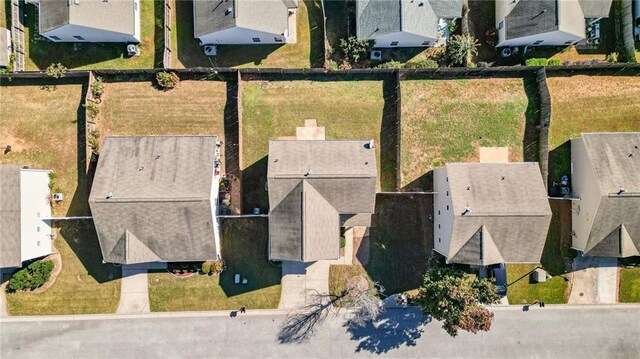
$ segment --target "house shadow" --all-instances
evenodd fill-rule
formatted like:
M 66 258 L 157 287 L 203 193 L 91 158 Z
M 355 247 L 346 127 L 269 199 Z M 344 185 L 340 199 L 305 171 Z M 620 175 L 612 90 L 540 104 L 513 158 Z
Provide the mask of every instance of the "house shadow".
M 220 274 L 219 282 L 220 286 L 227 296 L 230 297 L 280 284 L 281 280 L 281 264 L 268 261 L 268 218 L 227 218 L 221 222 L 221 252 L 227 269 Z M 239 275 L 240 282 L 236 284 L 236 275 Z M 247 283 L 243 284 L 245 278 Z
M 402 186 L 402 192 L 423 191 L 433 191 L 433 169 L 428 171 L 404 186 Z
M 398 157 L 398 134 L 400 130 L 400 106 L 399 89 L 400 83 L 395 75 L 389 75 L 384 78 L 382 83 L 384 104 L 380 132 L 380 180 L 382 191 L 395 191 L 397 188 L 397 172 L 399 168 Z
M 253 208 L 259 208 L 261 213 L 267 213 L 269 209 L 267 186 L 267 178 L 268 156 L 265 156 L 241 171 L 241 180 L 243 200 L 242 198 L 242 207 L 244 213 L 253 213 Z
M 310 47 L 309 60 L 311 68 L 320 68 L 324 67 L 325 47 L 324 30 L 323 32 L 324 24 L 324 20 L 322 16 L 322 9 L 321 0 L 317 0 L 313 1 L 307 1 L 306 3 L 309 22 L 310 40 Z
M 262 44 L 258 45 L 217 45 L 217 54 L 214 60 L 215 67 L 233 67 L 250 63 L 258 67 L 269 55 L 285 45 L 285 44 Z
M 560 183 L 562 176 L 567 175 L 570 183 L 571 179 L 571 141 L 567 141 L 549 152 L 549 164 L 548 185 L 549 195 L 553 197 L 562 196 L 558 189 L 560 188 L 554 184 Z
M 193 0 L 176 0 L 175 5 L 176 27 L 171 29 L 176 32 L 177 43 L 172 46 L 177 52 L 177 59 L 186 67 L 206 67 L 213 66 L 211 60 L 204 54 L 203 49 L 199 44 L 199 40 L 194 38 Z
M 388 309 L 380 314 L 376 319 L 363 326 L 350 325 L 349 323 L 345 324 L 351 340 L 358 342 L 355 352 L 367 352 L 380 355 L 402 347 L 403 346 L 410 347 L 415 346 L 424 331 L 423 327 L 431 322 L 430 318 L 423 315 L 418 308 L 411 307 L 404 309 Z
M 523 79 L 524 90 L 528 100 L 525 112 L 525 125 L 523 139 L 523 160 L 526 162 L 535 162 L 539 161 L 540 122 L 540 102 L 541 104 L 537 82 L 535 77 L 528 76 Z

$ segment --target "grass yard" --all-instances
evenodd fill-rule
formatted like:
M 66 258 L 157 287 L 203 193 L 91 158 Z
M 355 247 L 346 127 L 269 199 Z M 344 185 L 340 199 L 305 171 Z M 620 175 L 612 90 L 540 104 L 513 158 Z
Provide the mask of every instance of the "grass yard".
M 619 302 L 625 303 L 636 302 L 640 302 L 640 268 L 620 268 Z
M 8 310 L 11 315 L 58 315 L 77 314 L 114 313 L 117 308 L 120 296 L 120 285 L 121 269 L 110 264 L 101 264 L 102 256 L 93 224 L 89 221 L 66 222 L 59 227 L 58 236 L 55 241 L 55 246 L 62 259 L 62 270 L 52 287 L 41 293 L 31 293 L 27 292 L 7 293 Z
M 249 309 L 268 309 L 277 308 L 280 299 L 281 287 L 281 267 L 268 261 L 268 221 L 262 218 L 224 220 L 222 227 L 222 252 L 227 268 L 220 276 L 212 276 L 196 275 L 185 279 L 176 278 L 168 273 L 154 273 L 149 275 L 149 297 L 152 311 L 193 311 L 216 310 L 236 310 L 243 306 Z M 234 284 L 234 274 L 239 274 L 248 279 L 248 285 Z
M 402 187 L 410 189 L 428 189 L 432 188 L 431 171 L 449 162 L 478 162 L 478 146 L 508 146 L 510 161 L 537 160 L 537 133 L 533 126 L 538 122 L 537 98 L 533 87 L 536 83 L 519 79 L 496 79 L 448 80 L 406 80 L 401 83 L 402 95 L 402 157 L 401 161 Z
M 357 265 L 331 265 L 329 272 L 329 291 L 331 295 L 340 296 L 347 287 L 349 279 L 357 276 L 361 276 L 365 278 L 371 282 L 370 278 L 363 266 Z
M 567 283 L 561 276 L 555 276 L 543 283 L 530 284 L 528 275 L 519 280 L 517 280 L 535 268 L 536 264 L 507 264 L 507 282 L 509 283 L 507 295 L 510 304 L 517 305 L 531 303 L 537 300 L 541 300 L 548 304 L 559 304 L 566 303 L 568 298 Z
M 102 135 L 215 135 L 224 141 L 224 111 L 226 99 L 226 82 L 210 81 L 193 81 L 180 81 L 179 87 L 170 91 L 157 90 L 151 82 L 121 82 L 107 83 L 100 105 L 100 113 L 98 117 L 98 126 Z
M 570 139 L 579 137 L 582 132 L 617 132 L 640 131 L 640 82 L 637 77 L 611 76 L 585 76 L 581 75 L 569 77 L 549 77 L 547 81 L 552 101 L 552 117 L 549 138 L 550 155 L 549 160 L 549 183 L 560 180 L 561 175 L 570 175 Z
M 13 150 L 7 154 L 0 154 L 0 163 L 8 163 L 28 166 L 32 168 L 52 170 L 56 176 L 54 189 L 64 194 L 65 200 L 53 205 L 53 215 L 64 216 L 85 215 L 89 214 L 84 169 L 78 170 L 79 158 L 84 159 L 84 146 L 80 147 L 81 154 L 78 153 L 78 135 L 80 126 L 78 122 L 85 110 L 82 106 L 83 86 L 79 84 L 57 85 L 48 87 L 35 82 L 31 85 L 20 85 L 15 80 L 0 87 L 0 117 L 3 121 L 0 127 L 0 142 L 2 146 L 11 145 Z
M 421 285 L 423 276 L 427 269 L 427 261 L 433 248 L 433 222 L 427 218 L 433 211 L 432 196 L 410 196 L 384 195 L 378 194 L 376 201 L 376 209 L 370 230 L 370 259 L 365 268 L 372 280 L 379 283 L 386 289 L 384 294 L 389 295 L 396 293 L 415 290 Z
M 37 39 L 36 18 L 35 5 L 24 5 L 24 12 L 26 16 L 25 23 L 27 55 L 25 59 L 26 70 L 43 70 L 52 63 L 60 63 L 70 69 L 132 69 L 161 67 L 163 47 L 163 2 L 158 0 L 140 0 L 141 32 L 140 55 L 129 58 L 126 53 L 126 43 L 76 43 L 77 51 L 74 47 L 74 43 L 54 43 L 42 38 Z
M 0 8 L 0 27 L 4 27 L 5 28 L 10 29 L 11 25 L 11 2 L 7 0 L 5 0 Z
M 381 144 L 383 111 L 384 105 L 382 82 L 370 81 L 321 82 L 303 81 L 281 82 L 243 82 L 242 89 L 243 123 L 242 127 L 243 153 L 242 163 L 245 204 L 242 208 L 251 208 L 257 205 L 265 210 L 268 206 L 267 194 L 264 190 L 267 168 L 268 143 L 269 139 L 288 138 L 295 138 L 296 127 L 304 125 L 304 120 L 313 118 L 318 120 L 319 126 L 325 126 L 327 139 L 374 139 L 376 144 Z M 378 188 L 389 189 L 394 187 L 395 175 L 392 170 L 380 170 L 386 166 L 380 162 L 380 145 L 375 145 L 380 175 Z

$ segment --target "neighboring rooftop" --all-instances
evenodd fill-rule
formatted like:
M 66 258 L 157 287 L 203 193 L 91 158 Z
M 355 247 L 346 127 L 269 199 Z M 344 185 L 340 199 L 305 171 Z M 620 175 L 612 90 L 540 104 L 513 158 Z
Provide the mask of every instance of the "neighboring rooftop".
M 196 38 L 213 33 L 236 27 L 246 28 L 271 33 L 281 33 L 288 25 L 288 9 L 298 8 L 298 0 L 198 0 L 194 2 L 194 34 Z
M 118 0 L 114 1 L 94 0 L 39 0 L 39 7 L 40 33 L 45 33 L 69 24 L 110 31 L 128 34 L 135 34 L 135 4 L 134 0 Z
M 108 262 L 121 263 L 135 263 L 157 261 L 187 261 L 213 259 L 216 253 L 213 229 L 212 189 L 216 143 L 216 136 L 141 136 L 137 137 L 105 137 L 103 143 L 89 200 L 104 259 Z
M 21 265 L 21 208 L 20 167 L 16 165 L 0 165 L 0 268 L 7 267 L 17 267 Z
M 359 38 L 372 38 L 402 31 L 432 38 L 436 38 L 439 18 L 456 18 L 461 16 L 462 10 L 462 0 L 434 0 L 430 1 L 422 0 L 356 0 L 357 29 Z
M 625 189 L 627 193 L 635 193 L 640 195 L 640 132 L 622 132 L 618 133 L 583 133 L 582 137 L 589 160 L 602 194 L 617 193 L 621 187 Z
M 338 258 L 339 244 L 339 227 L 349 221 L 349 225 L 359 225 L 368 226 L 370 222 L 370 214 L 374 212 L 377 174 L 375 152 L 370 141 L 316 140 L 292 140 L 288 141 L 270 141 L 268 163 L 268 180 L 270 211 L 270 258 L 275 259 L 305 261 Z
M 5 27 L 0 27 L 0 67 L 6 67 L 9 65 L 11 48 L 11 42 L 10 33 Z

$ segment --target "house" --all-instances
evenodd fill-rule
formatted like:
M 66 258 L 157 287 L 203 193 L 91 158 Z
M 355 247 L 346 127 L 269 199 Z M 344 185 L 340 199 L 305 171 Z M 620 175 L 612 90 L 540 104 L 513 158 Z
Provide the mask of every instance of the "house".
M 373 40 L 376 48 L 405 47 L 423 47 L 435 45 L 439 37 L 439 29 L 447 27 L 443 19 L 452 19 L 461 17 L 463 0 L 356 0 L 356 17 L 357 39 L 362 40 Z
M 600 33 L 598 19 L 609 16 L 612 0 L 496 0 L 496 26 L 498 30 L 497 46 L 501 47 L 508 46 L 565 46 L 577 43 L 582 40 L 599 41 Z
M 573 193 L 572 210 L 572 247 L 580 251 L 585 255 L 615 257 L 640 256 L 640 132 L 633 133 L 583 133 L 581 137 L 571 140 L 572 189 Z
M 3 27 L 0 27 L 0 68 L 8 68 L 11 61 L 12 45 L 11 32 L 7 29 Z
M 139 43 L 141 39 L 140 28 L 140 7 L 139 0 L 30 0 L 38 6 L 39 16 L 39 34 L 54 42 L 103 42 L 126 43 Z
M 0 165 L 0 268 L 12 268 L 21 267 L 23 262 L 49 255 L 52 251 L 52 230 L 48 220 L 51 216 L 51 211 L 49 181 L 49 175 L 50 171 L 22 168 L 16 165 Z
M 377 169 L 375 152 L 372 141 L 354 140 L 325 140 L 323 127 L 316 127 L 313 119 L 304 127 L 297 129 L 297 140 L 273 140 L 269 142 L 268 172 L 269 218 L 269 259 L 274 260 L 283 260 L 307 262 L 339 258 L 340 227 L 369 227 L 375 206 Z
M 105 262 L 125 264 L 153 262 L 176 262 L 212 260 L 218 257 L 220 248 L 215 218 L 217 207 L 218 185 L 215 168 L 217 140 L 215 136 L 130 136 L 104 138 L 89 199 L 89 203 L 93 217 L 103 257 Z
M 541 173 L 537 163 L 450 163 L 434 171 L 434 189 L 437 193 L 434 197 L 434 249 L 447 258 L 447 262 L 483 266 L 501 263 L 538 263 L 541 257 L 551 219 L 551 211 Z
M 241 44 L 273 44 L 296 43 L 296 17 L 298 6 L 298 0 L 194 0 L 194 37 L 199 40 L 202 45 Z

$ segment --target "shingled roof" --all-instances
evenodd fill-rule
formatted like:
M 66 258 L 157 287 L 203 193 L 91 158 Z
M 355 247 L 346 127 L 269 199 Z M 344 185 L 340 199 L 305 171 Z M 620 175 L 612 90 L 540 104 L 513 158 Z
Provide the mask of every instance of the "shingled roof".
M 20 167 L 16 165 L 0 165 L 0 268 L 7 267 L 18 267 L 22 264 L 21 257 L 21 202 Z
M 364 39 L 373 38 L 402 31 L 431 38 L 436 38 L 439 18 L 456 18 L 461 16 L 462 10 L 462 0 L 434 0 L 430 1 L 418 0 L 356 0 L 357 34 L 358 38 Z
M 448 257 L 449 262 L 477 265 L 485 265 L 508 262 L 519 263 L 534 263 L 540 260 L 551 218 L 551 212 L 541 174 L 537 163 L 454 163 L 445 165 L 452 202 L 453 220 L 453 228 L 449 246 Z
M 351 225 L 368 225 L 375 206 L 376 179 L 377 173 L 375 151 L 369 148 L 369 141 L 309 140 L 297 140 L 295 141 L 270 141 L 269 153 L 268 180 L 270 209 L 269 222 L 270 243 L 269 254 L 271 259 L 303 261 L 338 258 L 339 254 L 339 227 L 349 220 Z
M 128 34 L 135 34 L 135 2 L 132 0 L 118 0 L 114 1 L 92 0 L 80 0 L 77 3 L 71 0 L 39 0 L 39 9 L 40 33 L 45 33 L 58 28 L 71 24 L 110 31 Z
M 191 261 L 213 259 L 216 255 L 213 227 L 214 216 L 211 199 L 216 143 L 216 136 L 140 136 L 136 137 L 108 137 L 104 139 L 89 200 L 104 260 L 109 262 L 126 264 L 159 261 Z
M 298 7 L 298 0 L 198 0 L 194 2 L 194 35 L 196 38 L 235 27 L 239 27 L 244 28 L 271 33 L 281 33 L 288 25 L 288 9 Z
M 640 255 L 640 132 L 628 133 L 584 133 L 582 136 L 589 164 L 593 173 L 598 186 L 600 200 L 584 253 L 590 255 L 624 257 Z

